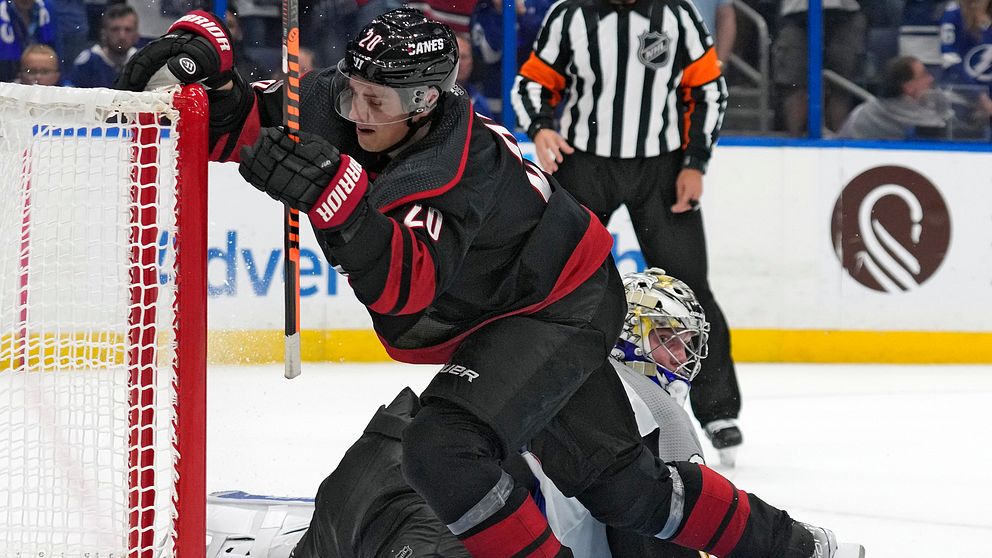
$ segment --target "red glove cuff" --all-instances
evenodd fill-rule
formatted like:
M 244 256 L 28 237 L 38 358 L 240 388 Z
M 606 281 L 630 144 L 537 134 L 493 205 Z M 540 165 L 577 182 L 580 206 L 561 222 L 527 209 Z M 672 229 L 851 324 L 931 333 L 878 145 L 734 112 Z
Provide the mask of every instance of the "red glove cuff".
M 341 160 L 337 172 L 307 215 L 315 227 L 322 229 L 336 228 L 344 225 L 366 194 L 368 187 L 368 181 L 366 173 L 360 164 L 348 155 L 341 155 Z
M 169 28 L 169 32 L 180 30 L 192 32 L 209 40 L 215 48 L 221 60 L 220 71 L 224 72 L 230 70 L 233 66 L 233 53 L 231 40 L 223 24 L 214 15 L 202 10 L 195 10 L 180 18 Z

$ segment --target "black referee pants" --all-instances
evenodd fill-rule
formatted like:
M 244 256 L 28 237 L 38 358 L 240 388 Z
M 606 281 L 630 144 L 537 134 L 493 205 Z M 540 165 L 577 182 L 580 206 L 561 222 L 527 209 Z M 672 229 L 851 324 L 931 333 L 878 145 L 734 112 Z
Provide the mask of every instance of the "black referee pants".
M 740 412 L 741 399 L 733 361 L 730 354 L 729 328 L 708 284 L 708 264 L 705 237 L 701 210 L 674 215 L 670 209 L 676 198 L 675 184 L 683 156 L 680 150 L 656 157 L 624 159 L 602 157 L 578 151 L 565 157 L 554 177 L 605 224 L 621 205 L 626 206 L 646 264 L 650 267 L 660 267 L 673 276 L 684 281 L 692 288 L 702 305 L 710 324 L 709 355 L 703 362 L 701 372 L 693 382 L 690 397 L 693 414 L 702 425 L 718 419 L 736 418 Z

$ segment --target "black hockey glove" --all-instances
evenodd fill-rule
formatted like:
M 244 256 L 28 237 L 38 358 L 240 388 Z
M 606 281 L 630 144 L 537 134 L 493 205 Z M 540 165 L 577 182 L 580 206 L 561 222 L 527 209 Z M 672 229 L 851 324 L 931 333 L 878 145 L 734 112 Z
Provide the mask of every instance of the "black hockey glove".
M 347 155 L 341 155 L 335 147 L 318 135 L 303 132 L 299 134 L 299 143 L 290 137 L 284 127 L 262 129 L 257 142 L 252 147 L 242 147 L 239 172 L 250 183 L 273 198 L 306 213 L 315 227 L 330 230 L 342 228 L 354 217 L 361 216 L 367 207 L 365 196 L 368 186 L 366 173 L 359 163 Z
M 167 85 L 201 82 L 207 89 L 217 88 L 231 81 L 233 69 L 233 56 L 232 43 L 228 32 L 223 23 L 210 13 L 199 10 L 190 13 L 176 21 L 165 35 L 151 42 L 131 57 L 114 83 L 114 88 L 133 91 L 143 91 Z

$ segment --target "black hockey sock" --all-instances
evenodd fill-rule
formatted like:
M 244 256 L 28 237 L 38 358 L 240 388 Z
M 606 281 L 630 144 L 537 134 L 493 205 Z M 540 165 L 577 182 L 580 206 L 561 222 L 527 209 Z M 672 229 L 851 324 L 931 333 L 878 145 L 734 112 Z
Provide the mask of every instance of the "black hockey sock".
M 760 556 L 766 556 L 770 558 L 808 558 L 812 555 L 813 539 L 811 534 L 784 511 L 771 506 L 753 494 L 748 494 L 750 513 L 745 530 L 733 553 L 729 554 L 727 558 L 750 558 Z

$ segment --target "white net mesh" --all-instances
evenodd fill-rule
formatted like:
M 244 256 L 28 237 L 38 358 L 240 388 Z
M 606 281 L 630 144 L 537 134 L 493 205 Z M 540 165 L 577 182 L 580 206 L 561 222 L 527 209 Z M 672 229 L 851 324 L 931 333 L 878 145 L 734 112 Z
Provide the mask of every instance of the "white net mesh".
M 176 151 L 178 112 L 171 106 L 172 92 L 135 94 L 104 90 L 78 90 L 0 84 L 0 557 L 76 557 L 173 556 L 175 505 L 175 319 Z

